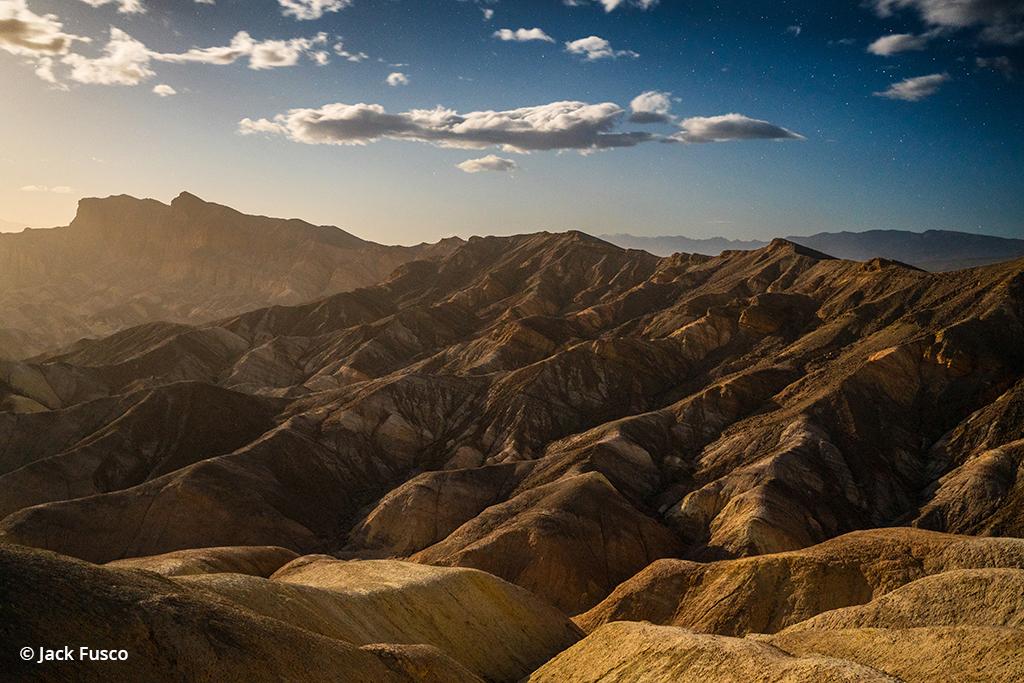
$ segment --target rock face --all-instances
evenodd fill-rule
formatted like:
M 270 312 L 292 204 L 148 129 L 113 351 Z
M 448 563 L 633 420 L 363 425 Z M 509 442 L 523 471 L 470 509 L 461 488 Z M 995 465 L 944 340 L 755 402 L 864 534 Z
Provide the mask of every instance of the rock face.
M 855 605 L 927 574 L 899 548 L 925 548 L 933 532 L 1012 536 L 1021 532 L 1021 392 L 1024 364 L 1024 260 L 936 275 L 888 261 L 847 262 L 780 239 L 757 251 L 728 251 L 717 257 L 681 254 L 662 259 L 577 233 L 476 238 L 429 259 L 406 262 L 379 284 L 300 304 L 257 309 L 198 325 L 157 321 L 26 361 L 0 364 L 0 467 L 1 539 L 101 562 L 214 546 L 274 545 L 298 554 L 326 553 L 346 558 L 411 558 L 420 563 L 479 568 L 535 592 L 571 616 L 590 609 L 653 561 L 637 580 L 686 588 L 660 593 L 670 618 L 681 603 L 703 605 L 689 625 L 729 633 L 778 630 L 827 610 Z M 896 525 L 919 528 L 916 536 L 863 539 L 865 550 L 818 557 L 831 538 Z M 902 579 L 860 572 L 880 552 L 909 573 Z M 795 603 L 747 609 L 753 597 L 789 586 Z M 1006 548 L 962 568 L 1015 567 Z M 746 566 L 765 569 L 745 590 L 740 582 Z M 137 206 L 178 215 L 196 202 L 185 197 L 182 207 Z M 736 596 L 713 607 L 716 591 L 731 584 Z
M 88 337 L 101 336 L 148 321 L 203 322 L 266 305 L 292 305 L 379 282 L 400 264 L 448 246 L 388 247 L 369 242 L 329 226 L 313 226 L 305 222 L 244 215 L 227 207 L 205 202 L 184 192 L 169 204 L 123 196 L 82 199 L 75 220 L 67 227 L 0 235 L 0 358 L 22 358 Z

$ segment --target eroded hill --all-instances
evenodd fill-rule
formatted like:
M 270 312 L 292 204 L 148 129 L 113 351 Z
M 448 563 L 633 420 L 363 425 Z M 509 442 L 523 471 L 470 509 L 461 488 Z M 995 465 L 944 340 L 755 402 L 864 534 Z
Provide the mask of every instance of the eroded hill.
M 760 250 L 659 258 L 577 233 L 478 238 L 431 259 L 406 262 L 379 284 L 293 306 L 272 306 L 197 325 L 156 321 L 22 362 L 0 362 L 0 558 L 11 612 L 0 627 L 34 635 L 125 632 L 139 663 L 130 669 L 67 668 L 84 681 L 202 675 L 177 663 L 215 658 L 225 681 L 297 676 L 315 652 L 327 680 L 534 681 L 691 680 L 1020 680 L 1024 614 L 1024 478 L 1024 260 L 939 275 L 885 261 L 847 262 L 780 240 Z M 45 680 L 44 670 L 18 664 L 16 680 Z

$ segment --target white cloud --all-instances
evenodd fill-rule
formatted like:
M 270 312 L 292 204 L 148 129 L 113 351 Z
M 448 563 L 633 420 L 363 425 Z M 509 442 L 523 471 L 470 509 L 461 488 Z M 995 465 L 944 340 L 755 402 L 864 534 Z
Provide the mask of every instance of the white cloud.
M 76 54 L 68 54 L 61 59 L 62 63 L 69 65 L 73 68 L 69 78 L 80 83 L 111 85 L 134 85 L 156 74 L 148 66 L 153 55 L 144 45 L 119 29 L 110 27 L 110 40 L 104 48 L 105 56 L 92 59 Z
M 177 94 L 177 92 L 171 86 L 164 84 L 160 84 L 155 86 L 151 91 L 161 97 L 165 97 Z
M 594 0 L 604 7 L 606 12 L 610 12 L 620 6 L 625 5 L 637 7 L 646 10 L 658 4 L 659 0 Z M 570 6 L 580 6 L 585 4 L 585 0 L 563 0 L 564 4 Z
M 918 101 L 937 92 L 940 86 L 951 79 L 947 73 L 943 73 L 905 79 L 893 85 L 886 91 L 872 93 L 876 96 L 907 101 Z
M 522 42 L 534 40 L 540 40 L 554 43 L 556 41 L 549 36 L 542 30 L 538 28 L 528 29 L 521 28 L 514 31 L 507 29 L 501 29 L 494 32 L 493 37 L 497 37 L 504 41 L 513 41 Z
M 513 160 L 500 157 L 493 155 L 489 155 L 479 159 L 468 160 L 456 165 L 458 168 L 468 173 L 475 173 L 485 171 L 512 172 L 517 170 L 518 166 Z
M 119 12 L 124 13 L 144 13 L 145 9 L 142 4 L 141 0 L 81 0 L 95 8 L 112 2 L 116 2 L 120 5 Z
M 334 53 L 352 62 L 361 62 L 369 57 L 363 52 L 356 53 L 354 54 L 349 52 L 344 49 L 342 42 L 338 42 L 333 47 Z
M 56 77 L 53 72 L 54 60 L 50 57 L 41 57 L 35 65 L 35 72 L 36 76 L 47 82 L 55 85 L 59 85 Z
M 408 85 L 410 81 L 409 77 L 407 75 L 400 72 L 393 72 L 387 77 L 386 81 L 390 86 Z
M 495 14 L 495 10 L 491 9 L 485 9 L 481 8 L 484 16 L 484 21 L 488 21 L 493 18 L 494 14 Z
M 926 35 L 918 36 L 911 34 L 894 34 L 881 37 L 870 44 L 867 48 L 868 52 L 876 55 L 883 56 L 906 51 L 921 51 L 925 49 L 930 36 Z
M 73 192 L 73 188 L 66 186 L 59 186 L 51 188 L 46 186 L 30 185 L 20 187 L 20 191 L 27 192 L 48 192 L 60 194 L 69 194 Z
M 311 144 L 363 145 L 384 138 L 420 141 L 447 147 L 475 149 L 498 147 L 508 151 L 523 153 L 546 150 L 578 150 L 583 152 L 614 147 L 627 147 L 658 138 L 648 133 L 612 133 L 613 129 L 625 112 L 614 103 L 590 104 L 579 102 L 556 102 L 550 104 L 505 111 L 479 111 L 463 114 L 441 107 L 431 110 L 415 110 L 399 114 L 389 114 L 378 104 L 331 104 L 318 109 L 295 109 L 275 117 L 273 121 L 244 119 L 239 124 L 239 132 L 246 134 L 260 132 L 281 134 L 295 141 Z
M 282 14 L 286 16 L 292 15 L 298 20 L 313 20 L 321 18 L 325 12 L 336 12 L 352 4 L 352 0 L 277 0 L 283 9 Z
M 648 91 L 634 98 L 630 104 L 631 114 L 629 120 L 634 123 L 668 123 L 673 119 L 669 113 L 671 106 L 671 93 L 654 91 Z
M 286 41 L 282 40 L 267 40 L 254 45 L 249 56 L 250 63 L 249 67 L 253 69 L 265 69 L 295 65 L 301 56 L 315 45 L 326 42 L 327 35 L 322 33 L 315 39 L 297 38 Z
M 902 9 L 912 9 L 917 11 L 925 22 L 933 26 L 951 29 L 974 27 L 981 27 L 980 37 L 983 41 L 1007 44 L 1018 44 L 1024 42 L 1024 3 L 1019 0 L 870 0 L 878 16 L 887 17 Z
M 789 33 L 795 37 L 798 37 L 802 31 L 802 27 L 797 25 L 794 25 L 787 27 L 786 32 Z
M 761 120 L 752 119 L 735 113 L 711 117 L 697 117 L 685 119 L 680 122 L 681 131 L 666 140 L 689 143 L 721 142 L 735 140 L 772 139 L 776 140 L 795 139 L 805 139 L 803 136 Z
M 637 53 L 626 50 L 613 50 L 610 45 L 609 41 L 596 36 L 589 36 L 589 37 L 565 43 L 567 51 L 572 54 L 584 55 L 588 61 L 591 61 L 603 58 L 616 58 L 622 56 L 626 56 L 635 58 L 640 56 Z
M 164 54 L 152 53 L 153 57 L 160 61 L 172 63 L 188 63 L 192 62 L 223 65 L 231 64 L 243 57 L 249 57 L 249 68 L 257 70 L 295 65 L 304 53 L 317 54 L 314 48 L 327 42 L 327 34 L 322 32 L 313 38 L 297 38 L 289 40 L 268 40 L 256 43 L 246 31 L 240 31 L 232 39 L 229 46 L 205 48 L 194 48 L 185 53 L 177 54 Z M 310 57 L 315 61 L 320 61 L 314 56 Z
M 0 0 L 0 49 L 19 56 L 38 57 L 67 54 L 73 40 L 89 42 L 89 38 L 84 38 L 64 33 L 63 26 L 56 15 L 48 14 L 40 16 L 27 9 L 26 0 Z

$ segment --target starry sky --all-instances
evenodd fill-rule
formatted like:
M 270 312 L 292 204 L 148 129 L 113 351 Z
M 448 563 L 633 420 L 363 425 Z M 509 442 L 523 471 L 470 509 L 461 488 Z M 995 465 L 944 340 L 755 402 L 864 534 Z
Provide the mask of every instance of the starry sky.
M 676 235 L 745 239 L 871 229 L 952 230 L 1024 238 L 1024 0 L 723 1 L 685 0 L 0 0 L 0 228 L 67 225 L 81 197 L 127 194 L 168 202 L 182 191 L 250 213 L 335 225 L 377 243 L 410 244 L 444 237 L 579 229 L 593 234 Z

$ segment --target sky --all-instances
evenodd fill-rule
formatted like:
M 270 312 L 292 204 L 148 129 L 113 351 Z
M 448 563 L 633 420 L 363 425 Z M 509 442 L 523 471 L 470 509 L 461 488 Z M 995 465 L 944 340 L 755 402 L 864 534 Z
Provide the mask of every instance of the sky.
M 361 237 L 386 244 L 412 244 L 446 237 L 576 229 L 593 234 L 674 235 L 755 239 L 838 231 L 939 229 L 1024 238 L 1024 0 L 910 0 L 727 2 L 687 0 L 0 0 L 0 230 L 68 225 L 81 198 L 126 194 L 169 202 L 182 191 L 250 213 L 335 225 Z

